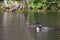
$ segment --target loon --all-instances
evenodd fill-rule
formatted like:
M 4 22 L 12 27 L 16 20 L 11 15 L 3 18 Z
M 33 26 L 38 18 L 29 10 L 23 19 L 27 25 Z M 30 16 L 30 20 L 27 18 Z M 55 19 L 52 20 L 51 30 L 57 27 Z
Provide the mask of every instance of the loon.
M 36 29 L 38 33 L 39 32 L 49 32 L 50 30 L 54 30 L 54 28 L 46 27 L 41 26 L 43 25 L 38 25 Z

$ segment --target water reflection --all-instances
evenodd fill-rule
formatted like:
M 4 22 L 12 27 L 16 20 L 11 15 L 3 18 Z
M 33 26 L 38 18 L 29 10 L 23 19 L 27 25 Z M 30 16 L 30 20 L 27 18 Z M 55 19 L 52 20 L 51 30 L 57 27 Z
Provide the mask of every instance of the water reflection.
M 45 13 L 39 12 L 40 13 L 36 12 L 32 12 L 28 13 L 28 12 L 21 13 L 15 12 L 11 13 L 3 12 L 5 13 L 0 14 L 0 27 L 1 25 L 0 29 L 0 33 L 1 31 L 0 36 L 1 34 L 0 39 L 5 40 L 58 40 L 59 39 L 60 40 L 60 13 L 58 12 L 43 12 Z M 41 24 L 44 26 L 42 27 L 55 28 L 55 29 L 53 32 L 52 30 L 47 32 L 39 32 L 37 33 L 36 31 L 36 27 L 39 25 Z M 58 29 L 59 27 L 59 31 Z M 37 36 L 37 34 L 38 34 L 38 35 Z M 59 35 L 59 36 L 58 37 L 58 35 Z
M 59 40 L 60 38 L 60 36 L 57 36 L 60 35 L 59 33 L 60 33 L 60 32 L 59 32 L 60 30 L 59 30 L 59 31 L 55 30 L 59 28 L 60 29 L 60 20 L 59 22 L 60 18 L 60 15 L 59 17 L 60 13 L 56 11 L 50 12 L 52 11 L 48 12 L 43 12 L 45 13 L 41 12 L 37 12 L 33 13 L 34 12 L 30 13 L 30 17 L 29 15 L 30 19 L 30 23 L 33 24 L 37 25 L 36 26 L 36 27 L 40 24 L 41 24 L 45 27 L 46 26 L 54 28 L 57 28 L 53 31 L 45 32 L 41 32 L 37 33 L 38 35 L 37 36 L 37 40 Z M 58 33 L 56 33 L 57 31 Z
M 5 11 L 5 14 L 3 16 L 3 26 L 7 26 L 7 22 L 8 18 L 7 20 L 8 15 Z
M 50 28 L 50 27 L 44 27 L 42 25 L 39 25 L 37 26 L 37 40 L 50 40 L 49 38 L 50 33 L 52 33 L 55 29 L 54 28 Z M 53 37 L 53 36 L 52 37 Z M 51 38 L 51 37 L 50 37 Z M 52 40 L 52 39 L 51 40 Z
M 35 31 L 35 28 L 33 29 L 32 28 L 29 28 L 30 26 L 29 26 L 30 24 L 29 24 L 29 15 L 25 13 L 20 13 L 19 15 L 18 13 L 7 13 L 7 12 L 5 12 L 1 14 L 2 17 L 1 17 L 2 22 L 0 21 L 0 22 L 3 23 L 0 25 L 2 28 L 1 28 L 2 30 L 0 30 L 1 31 L 3 32 L 1 34 L 3 35 L 1 37 L 2 40 L 37 40 L 35 39 L 36 38 L 36 33 L 35 32 L 37 32 Z M 26 15 L 26 16 L 25 16 Z M 32 29 L 32 30 L 31 29 Z M 32 31 L 33 30 L 33 31 Z

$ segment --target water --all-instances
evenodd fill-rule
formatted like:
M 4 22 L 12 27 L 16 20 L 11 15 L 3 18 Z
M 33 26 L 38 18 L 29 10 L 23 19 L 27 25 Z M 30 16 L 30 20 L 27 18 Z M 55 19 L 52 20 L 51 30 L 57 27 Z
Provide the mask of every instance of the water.
M 43 12 L 39 13 L 35 12 L 36 13 L 30 13 L 30 23 L 33 24 L 37 24 L 35 25 L 41 24 L 45 27 L 48 27 L 55 28 L 55 30 L 52 30 L 48 32 L 41 32 L 37 33 L 38 35 L 37 36 L 37 40 L 60 40 L 60 12 L 54 11 L 53 12 L 49 11 L 50 12 Z
M 3 40 L 60 40 L 60 12 L 54 11 L 51 12 L 51 11 L 47 12 L 29 12 L 19 13 L 15 12 L 13 13 L 9 12 L 8 14 L 8 12 L 0 13 L 0 39 Z M 37 25 L 38 25 L 41 24 L 43 26 L 48 26 L 49 27 L 54 28 L 56 29 L 52 31 L 52 30 L 48 32 L 41 32 L 37 33 L 36 30 Z M 37 34 L 38 34 L 38 35 L 37 36 Z
M 34 27 L 33 31 L 30 31 L 32 30 L 28 28 L 30 27 L 26 27 L 30 24 L 27 24 L 26 20 L 28 19 L 25 19 L 24 13 L 21 13 L 19 14 L 15 12 L 14 13 L 10 13 L 4 12 L 5 13 L 0 13 L 0 39 L 3 40 L 37 40 L 35 39 L 36 37 L 37 36 L 34 34 L 36 34 L 37 33 L 32 34 L 34 33 L 31 33 L 34 32 L 35 28 Z M 35 35 L 35 36 L 34 38 L 34 36 L 31 36 L 34 35 Z

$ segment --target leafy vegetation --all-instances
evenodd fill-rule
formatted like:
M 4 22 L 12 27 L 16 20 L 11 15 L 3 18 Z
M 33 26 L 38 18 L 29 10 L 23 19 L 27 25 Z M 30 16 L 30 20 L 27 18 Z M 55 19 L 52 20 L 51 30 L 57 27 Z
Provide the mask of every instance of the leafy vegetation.
M 38 10 L 42 9 L 40 10 L 49 9 L 60 9 L 60 0 L 29 0 L 28 4 L 26 5 L 26 3 L 24 5 L 28 6 L 27 5 L 31 5 L 29 6 L 30 8 L 31 9 L 35 10 L 40 9 Z M 8 3 L 11 9 L 13 6 L 15 1 L 18 1 L 16 2 L 21 3 L 19 2 L 23 0 L 12 0 L 14 1 L 9 1 Z M 2 2 L 2 8 L 6 7 L 5 6 L 4 2 L 3 4 Z M 0 2 L 0 4 L 1 4 L 1 3 Z
M 50 9 L 48 8 L 52 9 L 53 8 L 54 9 L 58 7 L 60 7 L 60 1 L 58 0 L 32 0 L 34 1 L 30 0 L 30 6 L 34 9 L 44 8 L 42 9 L 46 8 Z M 49 6 L 48 7 L 48 5 L 49 5 Z

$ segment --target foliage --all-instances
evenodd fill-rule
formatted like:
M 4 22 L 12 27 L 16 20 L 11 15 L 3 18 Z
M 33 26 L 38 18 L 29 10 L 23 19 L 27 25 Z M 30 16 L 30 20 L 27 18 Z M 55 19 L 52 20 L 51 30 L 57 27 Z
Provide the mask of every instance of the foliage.
M 60 6 L 60 1 L 58 1 L 58 6 Z
M 32 9 L 37 9 L 43 7 L 47 7 L 48 4 L 50 4 L 49 8 L 54 7 L 52 8 L 57 8 L 55 7 L 60 6 L 60 1 L 56 0 L 30 0 L 30 7 L 34 8 Z M 56 2 L 55 3 L 55 1 L 56 1 Z M 58 1 L 58 2 L 57 3 L 57 1 Z
M 42 4 L 40 0 L 36 1 L 38 0 L 32 0 L 34 1 L 30 0 L 30 7 L 33 7 L 31 8 L 36 9 L 41 8 Z
M 55 0 L 30 0 L 28 4 L 29 6 L 30 4 L 30 8 L 35 9 L 43 8 L 43 9 L 49 5 L 47 4 L 50 4 L 48 8 L 52 8 L 50 9 L 54 8 L 53 9 L 57 7 L 57 6 L 60 7 L 60 0 L 56 0 L 56 1 L 57 2 L 53 3 Z M 13 7 L 14 3 L 14 1 L 17 1 L 19 3 L 21 3 L 19 2 L 23 0 L 13 0 L 13 1 L 9 1 L 8 3 L 11 8 Z M 2 3 L 2 7 L 5 7 L 4 3 Z M 25 5 L 25 4 L 24 3 L 24 5 Z

